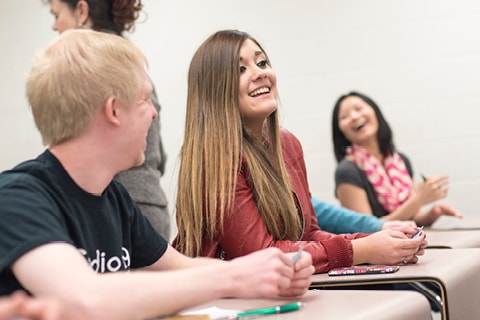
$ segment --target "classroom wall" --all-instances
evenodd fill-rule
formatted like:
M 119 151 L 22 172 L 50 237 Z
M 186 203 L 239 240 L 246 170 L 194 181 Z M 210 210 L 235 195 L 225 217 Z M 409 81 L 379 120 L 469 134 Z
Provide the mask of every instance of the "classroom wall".
M 396 1 L 374 0 L 301 0 L 295 1 L 277 0 L 245 1 L 207 0 L 178 0 L 174 1 L 144 0 L 145 13 L 134 33 L 126 35 L 143 49 L 150 61 L 150 72 L 163 108 L 161 112 L 162 133 L 168 155 L 167 171 L 161 183 L 167 192 L 173 212 L 179 149 L 182 141 L 186 95 L 186 78 L 189 62 L 195 50 L 208 35 L 219 29 L 234 28 L 249 32 L 261 42 L 269 54 L 277 75 L 282 104 L 281 111 L 283 124 L 300 138 L 303 144 L 311 190 L 314 195 L 329 202 L 336 202 L 333 191 L 335 163 L 332 150 L 330 121 L 333 104 L 339 95 L 354 89 L 370 95 L 380 106 L 393 129 L 397 147 L 411 158 L 417 180 L 420 172 L 428 175 L 449 174 L 451 183 L 447 201 L 467 216 L 477 215 L 476 197 L 480 190 L 480 129 L 478 125 L 480 98 L 478 74 L 480 70 L 480 0 L 412 0 Z M 54 19 L 41 0 L 1 0 L 0 43 L 0 95 L 3 99 L 0 109 L 0 170 L 8 169 L 21 160 L 36 156 L 43 148 L 29 111 L 24 92 L 25 76 L 35 52 L 58 35 L 50 29 Z

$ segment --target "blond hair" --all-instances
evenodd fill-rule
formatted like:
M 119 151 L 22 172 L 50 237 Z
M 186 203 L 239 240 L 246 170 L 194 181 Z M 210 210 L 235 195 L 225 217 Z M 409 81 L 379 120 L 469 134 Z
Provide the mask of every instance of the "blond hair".
M 90 124 L 94 116 L 104 104 L 108 98 L 114 96 L 126 105 L 131 105 L 141 86 L 141 70 L 146 67 L 146 59 L 142 52 L 131 42 L 115 35 L 83 29 L 68 30 L 63 33 L 42 51 L 38 54 L 28 75 L 26 88 L 28 101 L 31 107 L 35 123 L 40 132 L 44 145 L 55 145 L 77 136 L 83 132 Z
M 259 44 L 246 33 L 234 30 L 224 30 L 211 35 L 199 48 L 194 55 L 189 68 L 186 119 L 184 143 L 182 147 L 176 204 L 176 214 L 178 227 L 177 248 L 186 255 L 195 256 L 200 253 L 203 238 L 212 239 L 221 236 L 223 221 L 226 215 L 235 214 L 234 204 L 237 179 L 243 155 L 246 159 L 251 175 L 252 190 L 256 204 L 269 233 L 277 240 L 284 239 L 299 240 L 302 230 L 300 218 L 296 210 L 289 178 L 284 165 L 280 143 L 280 132 L 277 112 L 273 112 L 267 120 L 264 137 L 270 148 L 265 148 L 264 141 L 258 141 L 243 128 L 239 105 L 239 55 L 240 49 L 245 40 L 251 39 L 263 50 Z

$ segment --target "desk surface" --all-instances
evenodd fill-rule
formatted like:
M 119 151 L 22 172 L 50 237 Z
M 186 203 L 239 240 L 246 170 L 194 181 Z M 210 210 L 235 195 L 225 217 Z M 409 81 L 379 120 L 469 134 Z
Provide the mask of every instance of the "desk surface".
M 280 300 L 268 299 L 221 299 L 197 307 L 191 310 L 198 310 L 214 306 L 225 309 L 245 310 L 268 307 L 300 300 L 306 304 L 302 309 L 288 313 L 262 316 L 262 319 L 269 320 L 332 319 L 354 319 L 358 320 L 385 319 L 391 320 L 410 319 L 431 319 L 430 305 L 425 297 L 419 293 L 411 291 L 393 292 L 395 291 L 351 290 L 309 290 L 304 296 L 294 299 L 284 299 Z M 186 320 L 188 318 L 181 316 L 168 319 Z
M 442 216 L 428 229 L 445 230 L 480 230 L 480 218 L 470 217 L 466 217 L 459 219 L 454 217 Z
M 349 276 L 339 276 L 331 277 L 326 274 L 318 274 L 313 276 L 311 288 L 366 285 L 386 283 L 430 282 L 438 285 L 442 293 L 442 299 L 446 308 L 442 311 L 443 319 L 472 319 L 476 317 L 480 314 L 480 304 L 477 300 L 478 292 L 480 285 L 480 248 L 471 248 L 467 249 L 453 249 L 449 250 L 435 249 L 426 250 L 425 255 L 420 257 L 418 264 L 401 266 L 398 272 L 390 274 L 376 274 Z
M 460 229 L 451 230 L 425 229 L 426 234 L 428 243 L 428 248 L 445 248 L 449 249 L 454 248 L 480 248 L 480 230 L 458 230 Z

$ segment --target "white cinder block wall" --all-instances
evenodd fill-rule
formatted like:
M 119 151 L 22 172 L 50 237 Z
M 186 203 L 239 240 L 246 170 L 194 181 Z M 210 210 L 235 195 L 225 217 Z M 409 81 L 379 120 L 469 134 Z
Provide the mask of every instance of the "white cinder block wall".
M 144 0 L 146 15 L 129 38 L 142 48 L 150 60 L 150 69 L 163 109 L 161 113 L 162 132 L 168 154 L 167 172 L 161 183 L 168 194 L 173 215 L 179 149 L 182 140 L 186 90 L 186 77 L 189 61 L 198 45 L 215 30 L 233 28 L 249 32 L 261 42 L 269 54 L 278 77 L 278 84 L 282 101 L 282 116 L 284 125 L 296 134 L 303 143 L 312 194 L 335 204 L 333 176 L 335 165 L 332 149 L 330 119 L 334 102 L 339 95 L 354 89 L 370 95 L 379 105 L 393 128 L 397 147 L 411 157 L 417 179 L 420 172 L 428 175 L 449 174 L 451 183 L 447 201 L 467 216 L 476 216 L 478 210 L 477 199 L 480 189 L 480 87 L 478 77 L 480 69 L 480 2 L 476 0 L 414 0 L 396 1 L 374 0 L 297 0 L 245 0 L 240 2 L 223 0 L 180 0 L 174 1 Z M 2 0 L 0 4 L 0 44 L 1 92 L 0 119 L 0 170 L 4 170 L 24 159 L 33 157 L 43 149 L 29 112 L 24 92 L 25 76 L 35 52 L 57 35 L 51 29 L 53 18 L 41 0 Z

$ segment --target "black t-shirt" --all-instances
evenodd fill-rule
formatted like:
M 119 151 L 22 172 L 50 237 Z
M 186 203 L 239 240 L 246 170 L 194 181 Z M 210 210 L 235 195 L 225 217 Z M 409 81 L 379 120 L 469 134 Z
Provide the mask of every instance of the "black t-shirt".
M 23 163 L 13 169 L 0 174 L 0 295 L 10 293 L 18 289 L 23 289 L 11 272 L 10 265 L 27 252 L 46 243 L 61 242 L 70 244 L 77 248 L 90 264 L 93 270 L 100 273 L 121 271 L 151 265 L 163 255 L 169 243 L 157 233 L 142 214 L 123 186 L 116 181 L 112 181 L 101 196 L 95 196 L 86 192 L 75 183 L 64 169 L 61 163 L 47 150 L 37 158 Z
M 344 159 L 339 163 L 335 172 L 335 191 L 339 185 L 343 183 L 351 184 L 359 187 L 365 190 L 367 194 L 368 199 L 372 212 L 374 216 L 381 217 L 389 214 L 378 200 L 374 189 L 364 172 L 351 161 Z M 413 177 L 413 171 L 409 160 L 403 153 L 398 153 L 404 162 L 410 176 Z

